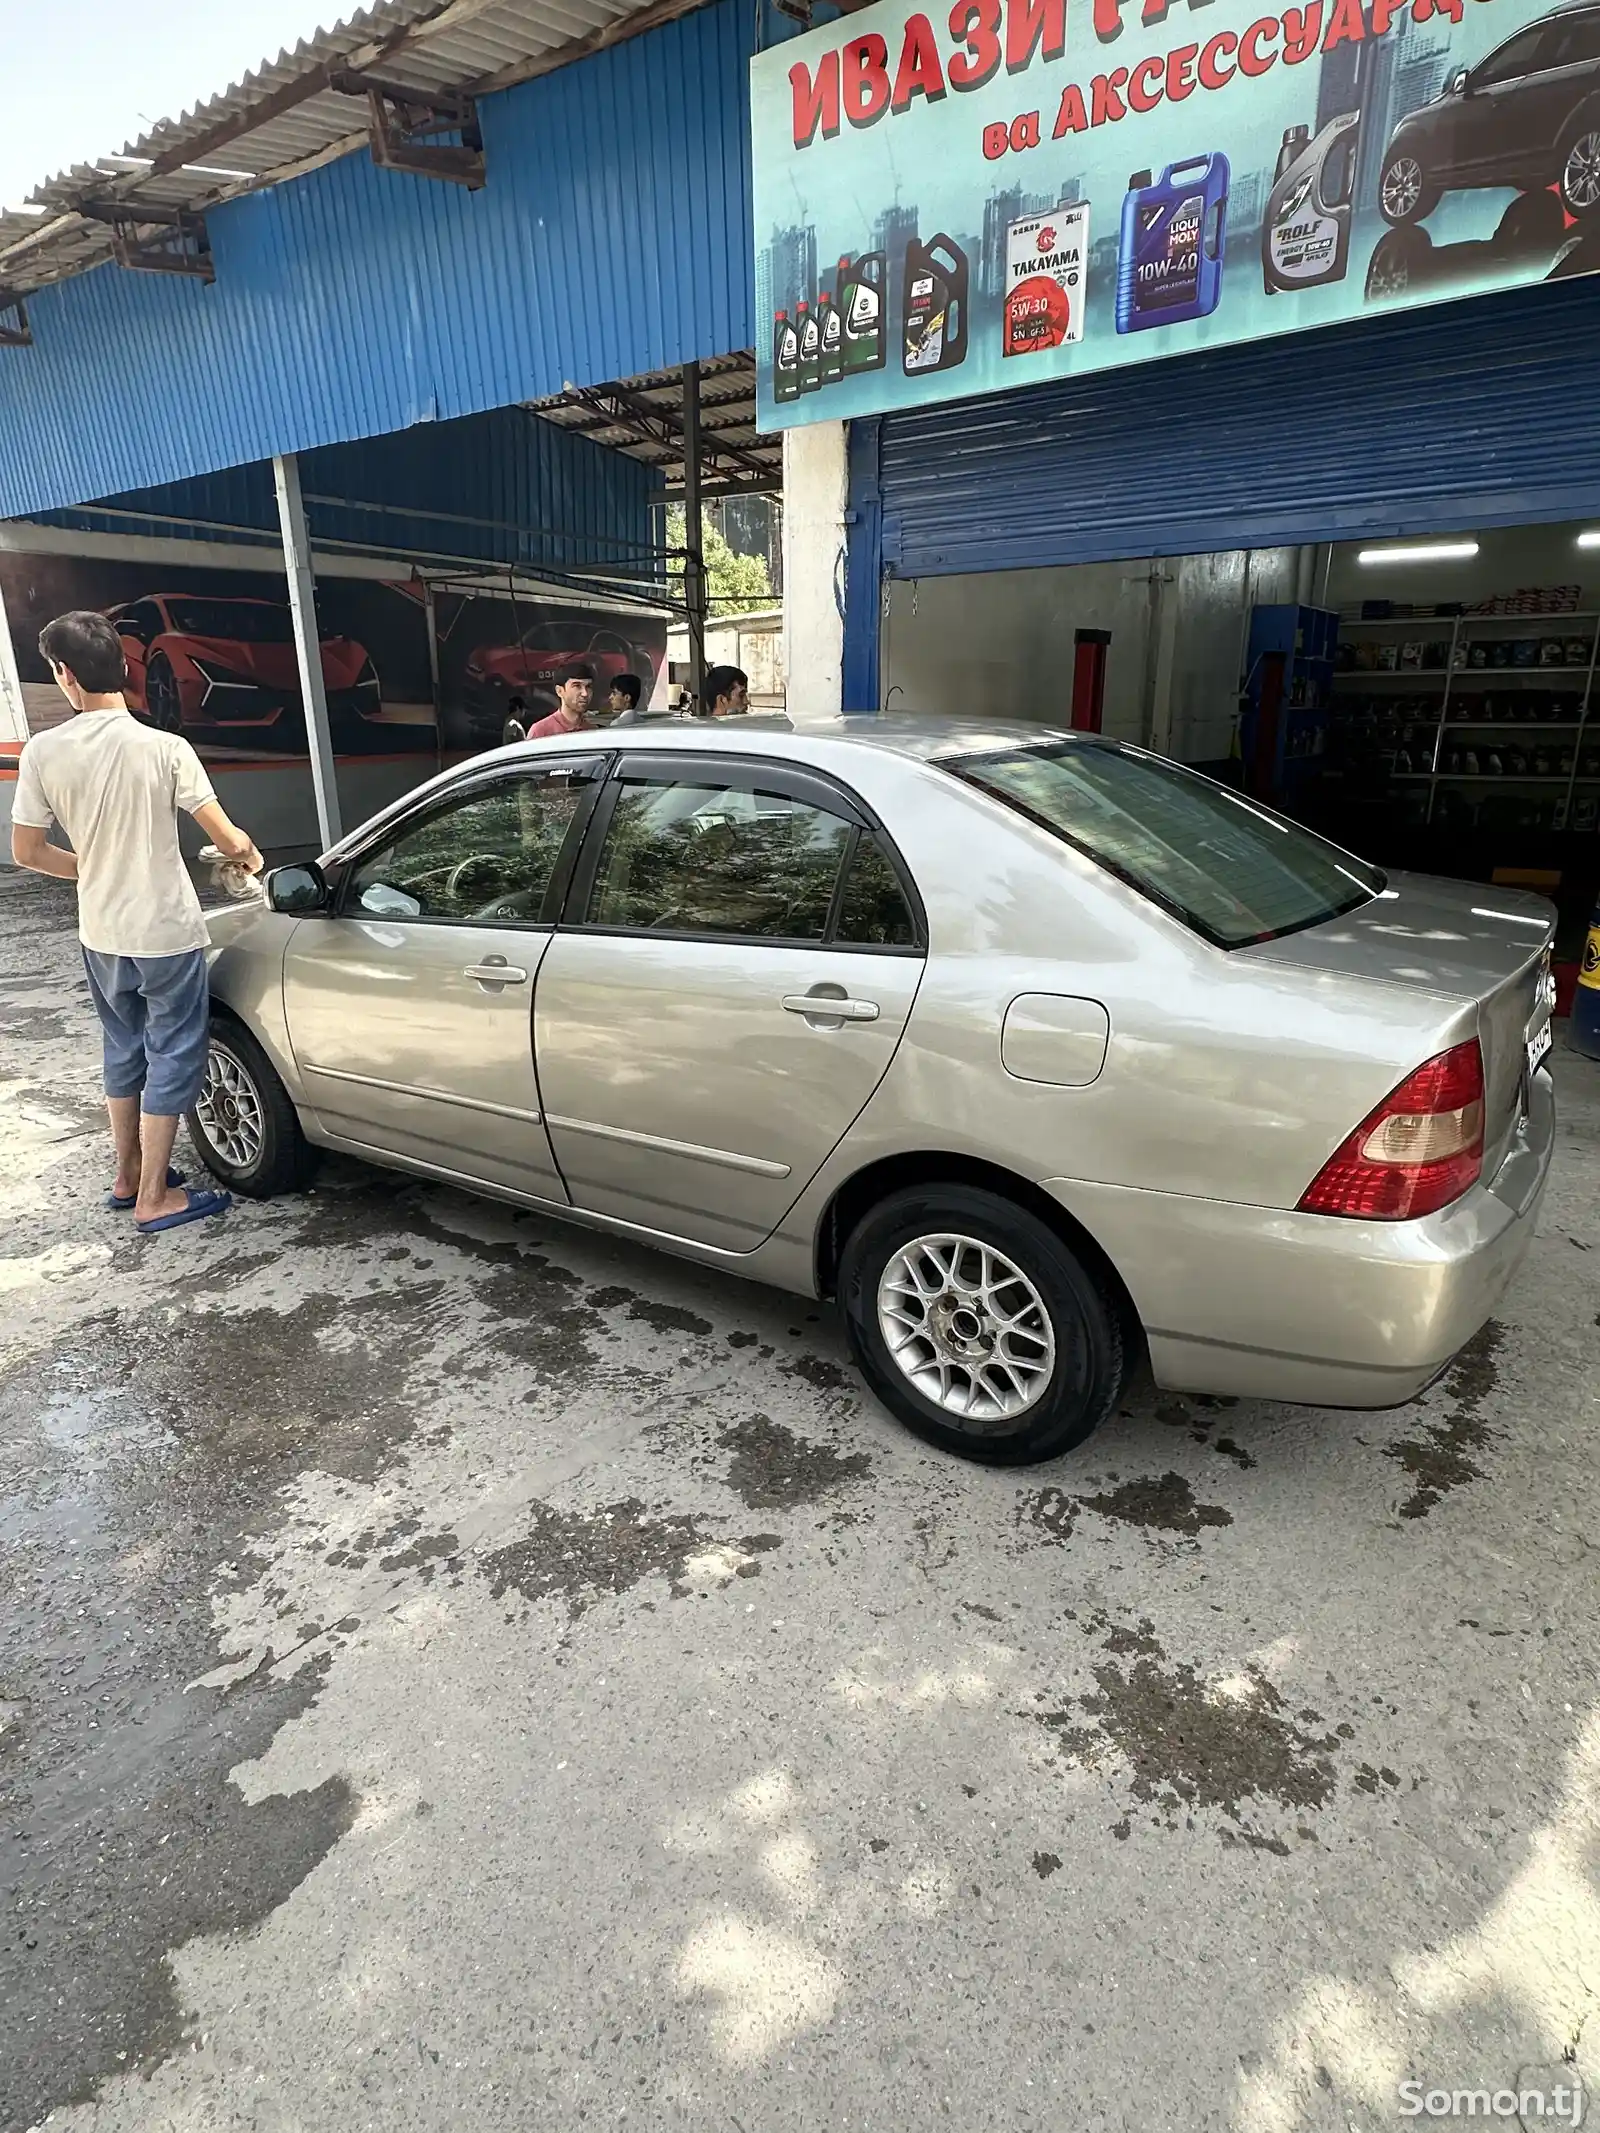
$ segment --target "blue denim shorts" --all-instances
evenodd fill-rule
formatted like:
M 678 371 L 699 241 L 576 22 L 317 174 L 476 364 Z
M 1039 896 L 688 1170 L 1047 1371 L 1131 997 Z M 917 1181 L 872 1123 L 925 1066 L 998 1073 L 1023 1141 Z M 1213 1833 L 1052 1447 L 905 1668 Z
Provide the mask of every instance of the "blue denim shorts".
M 206 956 L 200 948 L 165 957 L 128 957 L 82 949 L 90 990 L 103 1029 L 104 1089 L 111 1098 L 142 1096 L 141 1110 L 156 1116 L 177 1116 L 192 1108 L 200 1094 L 208 1048 L 209 1007 Z

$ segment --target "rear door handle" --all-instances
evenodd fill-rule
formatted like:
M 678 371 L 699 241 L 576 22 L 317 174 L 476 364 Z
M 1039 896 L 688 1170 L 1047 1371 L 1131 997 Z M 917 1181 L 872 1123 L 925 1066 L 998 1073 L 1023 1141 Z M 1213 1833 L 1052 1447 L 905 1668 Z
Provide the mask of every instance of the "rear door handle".
M 462 974 L 469 979 L 485 985 L 503 986 L 526 984 L 530 973 L 525 969 L 511 965 L 501 958 L 490 957 L 477 964 L 465 966 Z
M 785 996 L 782 1001 L 783 1010 L 814 1021 L 821 1020 L 868 1022 L 877 1020 L 881 1014 L 879 1004 L 872 1001 L 820 994 Z

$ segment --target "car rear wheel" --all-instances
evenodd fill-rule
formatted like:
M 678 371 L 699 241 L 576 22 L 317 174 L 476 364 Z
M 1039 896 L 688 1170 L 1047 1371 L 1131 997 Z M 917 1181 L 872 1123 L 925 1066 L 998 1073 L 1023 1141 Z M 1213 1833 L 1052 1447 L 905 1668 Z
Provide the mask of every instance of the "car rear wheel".
M 176 676 L 170 662 L 164 653 L 159 653 L 149 662 L 145 682 L 145 700 L 150 720 L 158 729 L 171 733 L 181 733 L 183 723 L 181 696 Z
M 956 1455 L 993 1465 L 1023 1465 L 1054 1458 L 1083 1442 L 1114 1409 L 1124 1377 L 1124 1343 L 1118 1310 L 1098 1277 L 1044 1221 L 996 1194 L 972 1187 L 934 1185 L 897 1192 L 866 1215 L 848 1239 L 840 1262 L 839 1295 L 849 1335 L 862 1371 L 885 1406 L 919 1438 Z
M 1400 225 L 1418 221 L 1432 211 L 1441 197 L 1440 188 L 1429 180 L 1419 159 L 1410 150 L 1400 150 L 1391 155 L 1382 172 L 1379 188 L 1379 205 L 1384 218 L 1392 224 Z
M 247 1197 L 266 1199 L 302 1187 L 310 1177 L 316 1156 L 302 1133 L 292 1101 L 259 1043 L 232 1018 L 213 1015 L 204 1080 L 195 1108 L 186 1116 L 190 1137 L 207 1169 L 234 1192 Z
M 1590 113 L 1580 124 L 1563 155 L 1559 186 L 1562 204 L 1569 214 L 1580 219 L 1594 216 L 1600 209 L 1600 116 Z

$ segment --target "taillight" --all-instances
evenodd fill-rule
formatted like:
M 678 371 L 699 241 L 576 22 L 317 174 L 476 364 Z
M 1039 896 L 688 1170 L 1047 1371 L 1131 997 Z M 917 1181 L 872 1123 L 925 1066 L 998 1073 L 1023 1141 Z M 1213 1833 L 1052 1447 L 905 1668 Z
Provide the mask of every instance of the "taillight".
M 1325 1165 L 1298 1205 L 1301 1211 L 1367 1220 L 1400 1221 L 1428 1215 L 1458 1199 L 1478 1180 L 1483 1166 L 1484 1078 L 1481 1049 L 1475 1038 L 1435 1057 L 1414 1072 L 1356 1129 Z

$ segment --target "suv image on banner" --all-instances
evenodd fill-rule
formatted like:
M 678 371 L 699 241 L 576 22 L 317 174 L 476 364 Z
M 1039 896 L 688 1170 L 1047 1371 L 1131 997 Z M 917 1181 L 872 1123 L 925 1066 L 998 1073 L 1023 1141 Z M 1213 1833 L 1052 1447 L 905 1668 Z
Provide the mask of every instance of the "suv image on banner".
M 1580 4 L 1560 8 L 1517 32 L 1475 66 L 1455 71 L 1436 100 L 1400 120 L 1385 154 L 1379 182 L 1379 207 L 1390 224 L 1420 222 L 1448 190 L 1511 187 L 1530 193 L 1555 186 L 1567 214 L 1579 219 L 1600 211 L 1600 0 L 1580 0 Z

